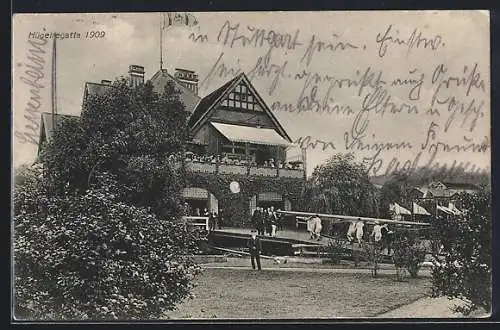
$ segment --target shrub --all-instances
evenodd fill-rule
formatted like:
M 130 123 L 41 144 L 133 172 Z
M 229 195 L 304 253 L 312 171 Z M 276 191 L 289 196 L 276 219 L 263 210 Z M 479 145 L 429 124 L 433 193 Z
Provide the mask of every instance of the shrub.
M 329 240 L 327 248 L 327 254 L 330 260 L 333 264 L 338 264 L 348 251 L 347 246 L 347 241 L 342 239 L 338 237 L 334 237 Z
M 377 242 L 366 242 L 362 244 L 362 246 L 363 252 L 365 256 L 372 268 L 372 276 L 375 277 L 377 276 L 377 272 L 379 268 L 379 263 L 382 258 L 381 251 L 381 243 Z
M 147 319 L 161 317 L 164 311 L 173 309 L 176 304 L 189 295 L 194 284 L 192 280 L 199 270 L 190 256 L 196 249 L 196 232 L 188 230 L 183 224 L 159 219 L 145 209 L 123 203 L 119 199 L 119 191 L 110 175 L 102 174 L 98 176 L 99 188 L 92 187 L 82 194 L 49 195 L 41 181 L 16 188 L 14 199 L 15 214 L 14 221 L 15 317 L 26 319 Z
M 402 280 L 404 276 L 404 270 L 408 271 L 411 277 L 417 277 L 421 264 L 425 259 L 425 250 L 421 249 L 420 245 L 414 232 L 402 230 L 399 230 L 395 235 L 393 243 L 394 254 L 393 255 L 393 261 L 397 271 L 398 280 Z
M 467 315 L 482 308 L 487 312 L 491 311 L 492 293 L 491 238 L 492 232 L 491 201 L 491 193 L 490 189 L 483 189 L 477 195 L 463 194 L 459 197 L 462 208 L 466 213 L 456 221 L 456 230 L 454 240 L 445 245 L 441 256 L 436 259 L 432 271 L 432 292 L 435 297 L 441 295 L 460 299 L 466 303 L 461 306 L 455 306 L 454 310 Z

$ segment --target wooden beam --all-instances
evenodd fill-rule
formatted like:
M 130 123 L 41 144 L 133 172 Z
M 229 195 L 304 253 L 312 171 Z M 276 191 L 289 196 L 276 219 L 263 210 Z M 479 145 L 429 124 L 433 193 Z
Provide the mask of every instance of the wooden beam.
M 320 217 L 333 218 L 338 219 L 344 221 L 363 221 L 368 222 L 372 224 L 376 222 L 383 223 L 396 224 L 411 225 L 430 226 L 430 223 L 424 223 L 409 221 L 402 221 L 385 219 L 377 218 L 364 217 L 352 216 L 341 215 L 325 214 L 306 212 L 292 211 L 276 211 L 279 213 L 286 214 L 290 214 L 300 216 L 313 216 L 317 214 Z

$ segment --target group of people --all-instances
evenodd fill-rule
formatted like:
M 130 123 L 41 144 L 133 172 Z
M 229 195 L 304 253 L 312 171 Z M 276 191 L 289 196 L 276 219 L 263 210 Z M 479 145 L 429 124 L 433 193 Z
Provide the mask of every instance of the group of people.
M 268 235 L 272 237 L 276 237 L 278 229 L 282 226 L 282 215 L 278 212 L 275 211 L 273 206 L 264 209 L 263 207 L 257 207 L 253 213 L 251 221 L 253 226 L 255 229 L 257 234 L 262 236 L 264 235 Z
M 219 164 L 238 165 L 243 165 L 260 166 L 274 168 L 299 169 L 301 168 L 301 164 L 296 162 L 285 162 L 271 158 L 260 163 L 253 159 L 248 160 L 244 159 L 234 158 L 228 157 L 228 154 L 220 155 L 198 155 L 190 152 L 183 155 L 179 153 L 168 156 L 171 161 L 176 161 L 184 159 L 187 162 L 210 163 L 214 164 L 219 163 Z
M 361 244 L 365 241 L 369 241 L 370 240 L 376 243 L 381 243 L 387 250 L 387 254 L 391 254 L 391 249 L 393 233 L 389 228 L 388 224 L 381 225 L 377 220 L 375 223 L 372 232 L 368 236 L 368 232 L 364 230 L 365 225 L 364 221 L 359 220 L 357 221 L 351 221 L 348 228 L 347 234 L 347 238 L 350 243 L 356 243 Z
M 199 216 L 208 217 L 209 231 L 213 231 L 217 227 L 222 230 L 224 222 L 224 211 L 221 207 L 218 211 L 213 210 L 209 211 L 208 208 L 204 208 L 203 211 L 200 211 L 200 208 L 191 209 L 190 205 L 186 202 L 184 205 L 183 215 L 187 216 Z

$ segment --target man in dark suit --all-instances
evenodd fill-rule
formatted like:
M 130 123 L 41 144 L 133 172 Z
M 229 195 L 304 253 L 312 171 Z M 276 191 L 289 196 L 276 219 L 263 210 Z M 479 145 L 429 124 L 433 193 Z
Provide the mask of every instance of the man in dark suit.
M 251 260 L 252 268 L 254 269 L 256 268 L 255 263 L 256 260 L 258 270 L 260 271 L 261 269 L 260 259 L 260 255 L 262 248 L 261 240 L 257 236 L 257 231 L 252 229 L 251 233 L 251 237 L 247 242 L 247 246 L 249 250 L 251 256 Z
M 221 209 L 223 208 L 219 209 L 218 218 L 218 228 L 221 229 L 222 229 L 223 224 L 224 220 L 224 218 L 223 209 Z

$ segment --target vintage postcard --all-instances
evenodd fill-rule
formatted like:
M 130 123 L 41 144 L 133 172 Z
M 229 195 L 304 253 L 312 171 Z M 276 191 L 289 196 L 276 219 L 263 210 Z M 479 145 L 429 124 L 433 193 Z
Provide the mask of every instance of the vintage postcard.
M 269 320 L 394 318 L 483 318 L 491 314 L 492 286 L 491 227 L 490 48 L 489 11 L 181 12 L 77 14 L 19 14 L 13 16 L 13 95 L 12 313 L 14 321 L 189 320 Z

